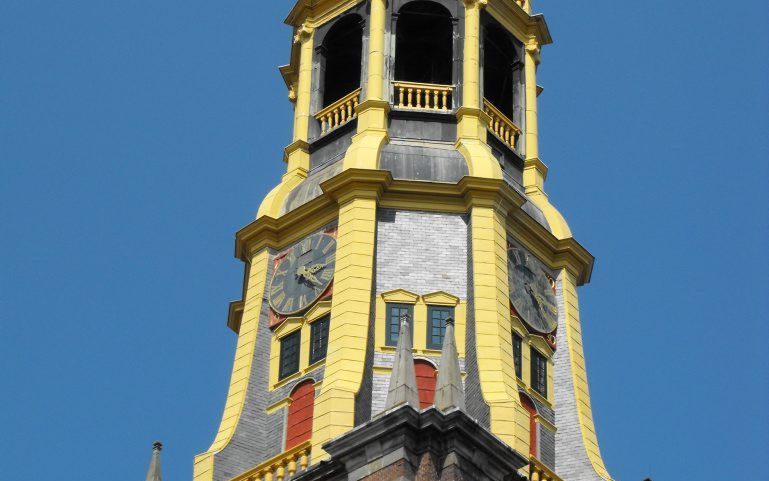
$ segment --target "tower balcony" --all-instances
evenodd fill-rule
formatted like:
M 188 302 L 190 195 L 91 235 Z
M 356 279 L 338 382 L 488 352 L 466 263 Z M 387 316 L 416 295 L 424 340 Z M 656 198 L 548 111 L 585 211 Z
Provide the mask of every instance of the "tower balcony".
M 485 112 L 489 117 L 487 128 L 493 134 L 505 145 L 515 152 L 519 138 L 522 133 L 522 129 L 504 114 L 487 99 L 483 99 L 483 108 Z
M 393 83 L 393 89 L 394 107 L 398 109 L 407 110 L 415 110 L 447 112 L 452 110 L 454 86 L 450 85 L 445 85 L 411 82 L 397 81 Z
M 539 459 L 534 456 L 530 456 L 529 463 L 529 481 L 562 481 L 562 479 L 543 463 Z
M 305 471 L 310 463 L 311 441 L 306 441 L 278 455 L 231 479 L 231 481 L 287 481 L 295 475 Z
M 319 122 L 321 131 L 319 135 L 323 136 L 338 128 L 346 124 L 357 117 L 356 107 L 358 106 L 360 99 L 361 88 L 356 89 L 316 113 L 314 118 Z

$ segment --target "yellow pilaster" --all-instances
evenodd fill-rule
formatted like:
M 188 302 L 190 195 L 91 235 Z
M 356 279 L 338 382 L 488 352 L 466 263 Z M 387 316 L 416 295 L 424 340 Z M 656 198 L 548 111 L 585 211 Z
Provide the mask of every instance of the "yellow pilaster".
M 502 179 L 502 172 L 498 162 L 493 156 L 486 142 L 488 115 L 481 110 L 480 89 L 480 10 L 487 5 L 488 0 L 464 0 L 465 12 L 465 18 L 463 50 L 463 75 L 462 106 L 457 112 L 458 123 L 456 148 L 463 156 L 467 162 L 470 176 L 497 179 Z
M 519 400 L 512 350 L 507 264 L 506 211 L 495 199 L 480 199 L 471 197 L 472 254 L 473 258 L 473 286 L 477 357 L 481 389 L 484 398 L 490 408 L 491 431 L 509 445 L 522 452 L 529 447 L 524 419 L 526 414 Z
M 299 43 L 300 47 L 300 56 L 295 108 L 294 119 L 293 141 L 301 140 L 308 141 L 308 129 L 310 120 L 312 71 L 313 39 L 314 29 L 303 24 L 296 31 L 294 42 Z
M 566 335 L 568 339 L 568 351 L 577 410 L 583 442 L 586 448 L 588 457 L 597 474 L 604 479 L 611 479 L 602 459 L 597 439 L 592 413 L 591 405 L 582 340 L 576 277 L 565 268 L 558 277 L 563 292 Z
M 386 4 L 385 0 L 371 0 L 368 60 L 368 74 L 366 80 L 365 98 L 356 109 L 358 116 L 357 132 L 352 139 L 352 143 L 345 156 L 343 163 L 343 169 L 357 168 L 362 169 L 377 169 L 379 156 L 382 148 L 389 140 L 387 132 L 387 117 L 389 110 L 389 102 L 384 99 L 383 84 Z
M 358 185 L 338 198 L 339 210 L 336 267 L 328 349 L 324 379 L 321 391 L 315 402 L 312 458 L 314 463 L 326 458 L 327 454 L 321 448 L 322 444 L 354 428 L 355 396 L 361 386 L 371 309 L 377 199 L 380 194 L 379 187 L 375 185 Z
M 299 71 L 297 81 L 296 101 L 294 108 L 293 142 L 285 150 L 284 160 L 287 164 L 287 170 L 280 183 L 266 197 L 258 209 L 257 218 L 267 215 L 276 218 L 280 215 L 280 210 L 287 195 L 303 180 L 307 177 L 310 165 L 308 140 L 311 102 L 311 97 L 313 42 L 314 28 L 303 25 L 296 30 L 294 41 L 300 45 Z
M 213 481 L 214 457 L 215 453 L 221 451 L 231 440 L 237 424 L 243 410 L 247 387 L 250 381 L 251 368 L 254 356 L 259 319 L 262 307 L 263 294 L 266 282 L 269 256 L 266 248 L 252 257 L 244 308 L 236 350 L 230 385 L 223 415 L 218 432 L 212 444 L 206 452 L 195 457 L 193 477 L 194 481 Z

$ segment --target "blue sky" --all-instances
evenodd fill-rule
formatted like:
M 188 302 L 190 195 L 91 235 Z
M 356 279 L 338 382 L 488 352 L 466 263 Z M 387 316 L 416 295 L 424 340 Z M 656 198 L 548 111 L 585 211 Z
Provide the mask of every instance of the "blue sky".
M 191 480 L 191 458 L 210 444 L 222 413 L 236 338 L 225 326 L 226 304 L 239 296 L 243 266 L 233 258 L 233 233 L 251 220 L 262 197 L 282 174 L 281 150 L 290 141 L 291 111 L 277 66 L 288 62 L 290 30 L 281 24 L 291 2 L 171 0 L 149 2 L 4 0 L 0 5 L 0 432 L 0 468 L 4 481 L 36 479 L 135 481 L 144 477 L 154 439 L 163 440 L 165 480 Z M 598 258 L 591 284 L 580 291 L 585 343 L 597 428 L 607 466 L 618 481 L 673 480 L 768 479 L 769 406 L 769 189 L 769 10 L 764 0 L 725 3 L 716 0 L 559 2 L 542 0 L 534 6 L 545 12 L 556 43 L 544 49 L 541 70 L 541 155 L 551 169 L 546 190 L 570 222 L 577 239 Z

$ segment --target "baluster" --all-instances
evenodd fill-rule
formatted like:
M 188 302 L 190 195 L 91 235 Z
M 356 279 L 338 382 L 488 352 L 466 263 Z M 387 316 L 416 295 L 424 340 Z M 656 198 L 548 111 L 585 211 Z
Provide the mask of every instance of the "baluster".
M 416 100 L 416 104 L 417 108 L 422 108 L 422 100 L 423 102 L 422 95 L 422 90 L 423 89 L 419 88 L 417 90 Z
M 341 116 L 341 123 L 345 123 L 347 120 L 347 111 L 343 105 L 340 106 Z
M 277 481 L 283 481 L 285 477 L 285 468 L 283 463 L 282 463 L 278 465 L 276 472 L 276 477 Z
M 539 470 L 535 467 L 533 467 L 532 470 L 531 477 L 531 481 L 541 481 Z
M 300 460 L 300 465 L 303 472 L 307 467 L 308 463 L 309 448 L 308 448 L 301 453 Z
M 358 106 L 359 102 L 358 96 L 355 96 L 353 100 L 353 110 L 355 113 L 355 108 Z M 357 112 L 356 115 L 357 117 Z
M 407 107 L 412 107 L 412 94 L 413 90 L 412 88 L 408 88 L 407 93 Z
M 297 459 L 293 458 L 289 461 L 288 466 L 288 473 L 289 477 L 291 477 L 296 473 L 297 467 L 296 460 Z
M 274 478 L 273 473 L 273 467 L 268 467 L 266 472 L 265 473 L 264 477 L 264 481 L 273 481 Z
M 448 90 L 444 90 L 442 94 L 442 109 L 444 110 L 448 110 Z
M 349 99 L 346 104 L 348 112 L 348 118 L 351 119 L 352 119 L 354 114 L 353 105 L 352 99 Z

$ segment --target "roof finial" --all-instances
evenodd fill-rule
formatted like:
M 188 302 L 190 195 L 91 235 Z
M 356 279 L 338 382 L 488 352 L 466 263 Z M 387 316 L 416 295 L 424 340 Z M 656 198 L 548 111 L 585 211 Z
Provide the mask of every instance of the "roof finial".
M 409 315 L 405 314 L 400 317 L 400 330 L 385 407 L 385 412 L 405 404 L 409 405 L 418 410 L 420 409 L 419 398 L 416 383 L 416 378 L 412 350 L 412 343 L 409 325 Z
M 160 441 L 153 442 L 153 448 L 151 462 L 146 477 L 146 481 L 162 481 L 161 470 L 160 454 L 163 446 Z
M 459 360 L 454 331 L 454 319 L 449 317 L 446 321 L 446 325 L 442 348 L 441 360 L 437 379 L 434 404 L 437 409 L 445 412 L 451 409 L 465 410 L 465 396 L 463 384 L 460 371 Z

